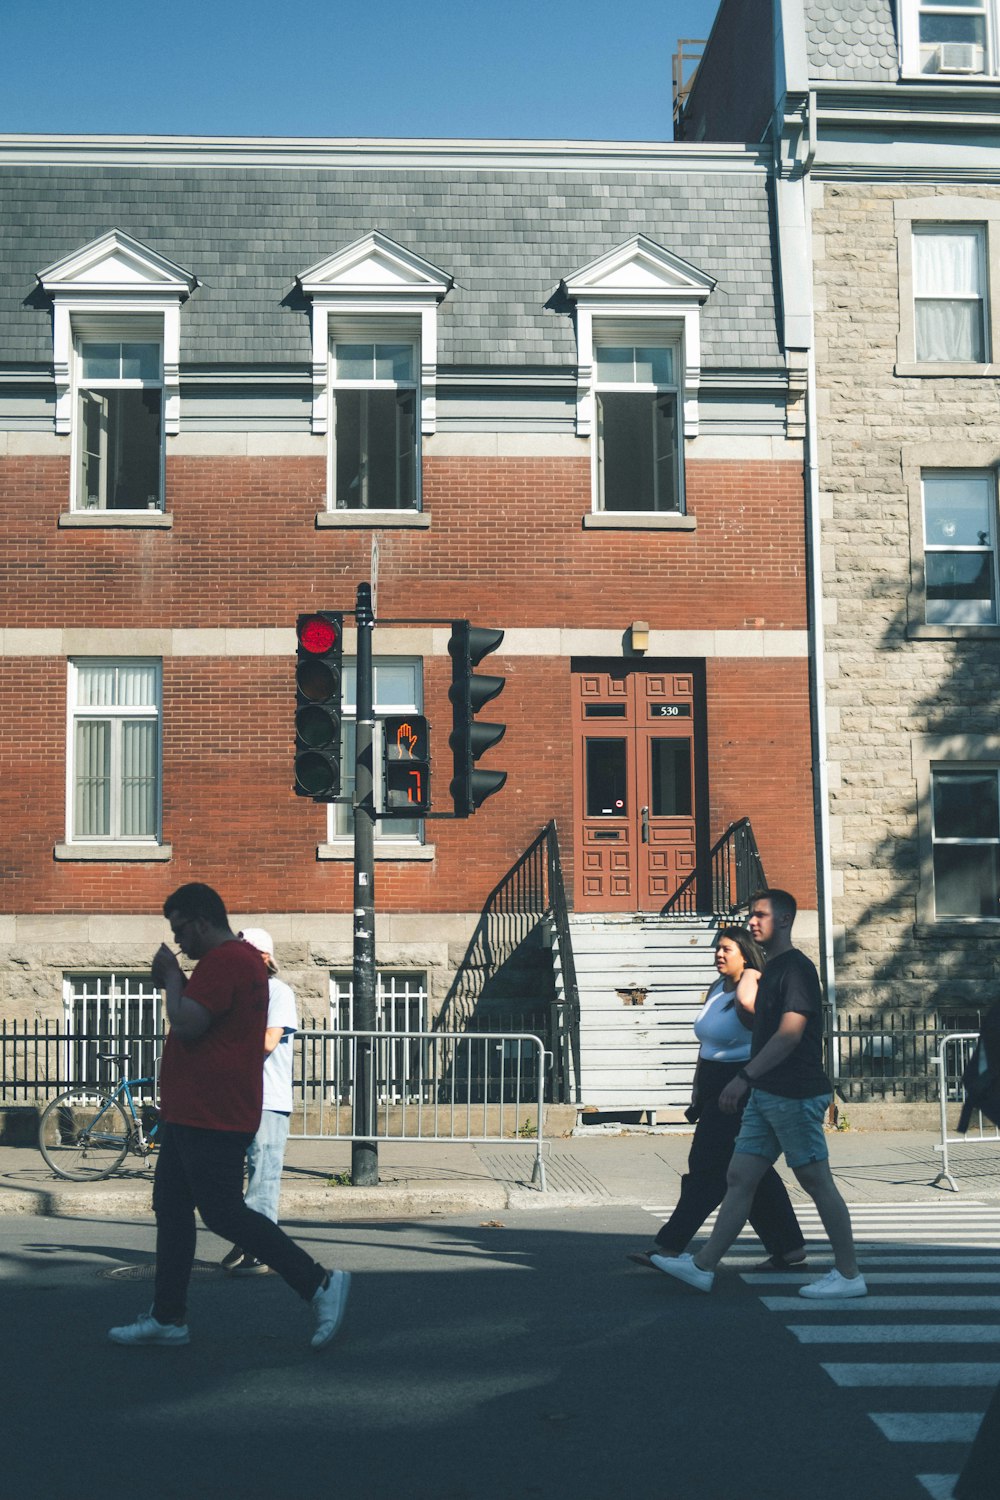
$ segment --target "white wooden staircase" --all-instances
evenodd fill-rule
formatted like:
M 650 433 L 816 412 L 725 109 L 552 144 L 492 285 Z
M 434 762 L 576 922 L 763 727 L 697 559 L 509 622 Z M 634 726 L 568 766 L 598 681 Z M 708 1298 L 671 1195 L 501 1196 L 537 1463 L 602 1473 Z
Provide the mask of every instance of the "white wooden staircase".
M 676 1120 L 689 1102 L 697 1048 L 691 1026 L 715 977 L 712 948 L 719 923 L 715 917 L 604 916 L 572 915 L 570 927 L 580 1002 L 580 1107 L 616 1115 L 663 1110 Z

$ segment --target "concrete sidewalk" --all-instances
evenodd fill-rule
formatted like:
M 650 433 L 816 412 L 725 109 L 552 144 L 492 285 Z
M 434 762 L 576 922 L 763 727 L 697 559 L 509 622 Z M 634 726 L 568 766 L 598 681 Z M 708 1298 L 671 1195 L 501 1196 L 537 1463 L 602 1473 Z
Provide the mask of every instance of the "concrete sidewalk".
M 379 1149 L 379 1186 L 359 1189 L 334 1180 L 350 1174 L 350 1142 L 291 1140 L 287 1150 L 282 1195 L 282 1219 L 335 1221 L 584 1206 L 667 1206 L 675 1203 L 690 1144 L 690 1133 L 671 1130 L 617 1134 L 602 1130 L 553 1139 L 543 1145 L 547 1187 L 544 1193 L 531 1184 L 535 1145 L 520 1141 L 498 1144 L 382 1142 Z M 936 1134 L 926 1131 L 829 1131 L 832 1169 L 847 1203 L 887 1203 L 1000 1201 L 1000 1142 L 966 1143 L 951 1149 L 951 1169 L 960 1191 L 932 1186 L 941 1166 Z M 126 1162 L 124 1170 L 107 1181 L 77 1184 L 53 1177 L 36 1148 L 0 1146 L 0 1213 L 139 1219 L 150 1215 L 152 1173 Z M 789 1171 L 780 1168 L 795 1202 L 807 1201 Z

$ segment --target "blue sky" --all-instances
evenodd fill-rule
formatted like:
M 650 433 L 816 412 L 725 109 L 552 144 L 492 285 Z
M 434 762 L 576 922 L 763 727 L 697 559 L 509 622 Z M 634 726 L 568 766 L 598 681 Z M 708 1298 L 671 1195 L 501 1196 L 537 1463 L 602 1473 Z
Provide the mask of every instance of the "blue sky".
M 179 0 L 157 9 L 138 0 L 106 0 L 94 7 L 73 0 L 0 0 L 0 132 L 336 136 L 413 136 L 665 140 L 671 137 L 670 62 L 678 37 L 707 37 L 718 0 L 493 0 L 410 0 L 322 0 L 314 6 L 283 6 L 256 0 Z

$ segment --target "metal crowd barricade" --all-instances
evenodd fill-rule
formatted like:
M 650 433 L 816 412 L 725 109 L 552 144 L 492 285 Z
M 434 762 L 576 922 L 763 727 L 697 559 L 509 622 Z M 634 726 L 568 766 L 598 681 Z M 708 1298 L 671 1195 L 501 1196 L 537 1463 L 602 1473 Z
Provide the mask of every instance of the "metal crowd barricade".
M 545 1191 L 545 1174 L 542 1156 L 546 1065 L 550 1058 L 539 1036 L 524 1033 L 306 1029 L 296 1032 L 290 1136 L 303 1139 L 402 1141 L 458 1141 L 474 1143 L 532 1143 L 536 1152 L 531 1181 Z M 358 1050 L 371 1046 L 375 1132 L 354 1130 L 353 1109 Z
M 934 1181 L 934 1187 L 946 1180 L 952 1191 L 958 1191 L 958 1184 L 950 1169 L 949 1146 L 960 1144 L 989 1144 L 1000 1145 L 1000 1127 L 984 1124 L 983 1115 L 977 1111 L 978 1129 L 971 1126 L 965 1135 L 948 1135 L 947 1106 L 964 1100 L 962 1076 L 978 1040 L 978 1033 L 955 1033 L 943 1037 L 936 1059 L 938 1080 L 941 1140 L 934 1149 L 941 1154 L 941 1169 Z M 949 1055 L 953 1050 L 955 1055 L 949 1069 Z

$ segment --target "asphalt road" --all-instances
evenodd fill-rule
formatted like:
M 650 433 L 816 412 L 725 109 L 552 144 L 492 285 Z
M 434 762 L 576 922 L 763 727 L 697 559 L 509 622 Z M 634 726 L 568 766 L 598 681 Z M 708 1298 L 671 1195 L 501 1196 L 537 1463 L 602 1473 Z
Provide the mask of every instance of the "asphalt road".
M 648 1245 L 653 1220 L 644 1212 L 579 1209 L 505 1214 L 502 1223 L 471 1217 L 348 1226 L 298 1225 L 293 1232 L 319 1259 L 355 1272 L 351 1305 L 337 1342 L 320 1355 L 309 1350 L 310 1314 L 274 1275 L 236 1282 L 207 1271 L 194 1278 L 189 1311 L 193 1343 L 184 1349 L 123 1349 L 106 1343 L 106 1329 L 149 1307 L 153 1228 L 137 1223 L 22 1217 L 0 1221 L 0 1323 L 6 1347 L 0 1494 L 7 1500 L 95 1499 L 113 1486 L 152 1500 L 247 1500 L 337 1495 L 345 1500 L 619 1500 L 925 1500 L 909 1448 L 889 1445 L 866 1415 L 871 1393 L 834 1386 L 814 1349 L 799 1343 L 733 1270 L 708 1298 L 625 1263 L 624 1251 Z M 203 1233 L 198 1257 L 214 1260 L 225 1247 Z

